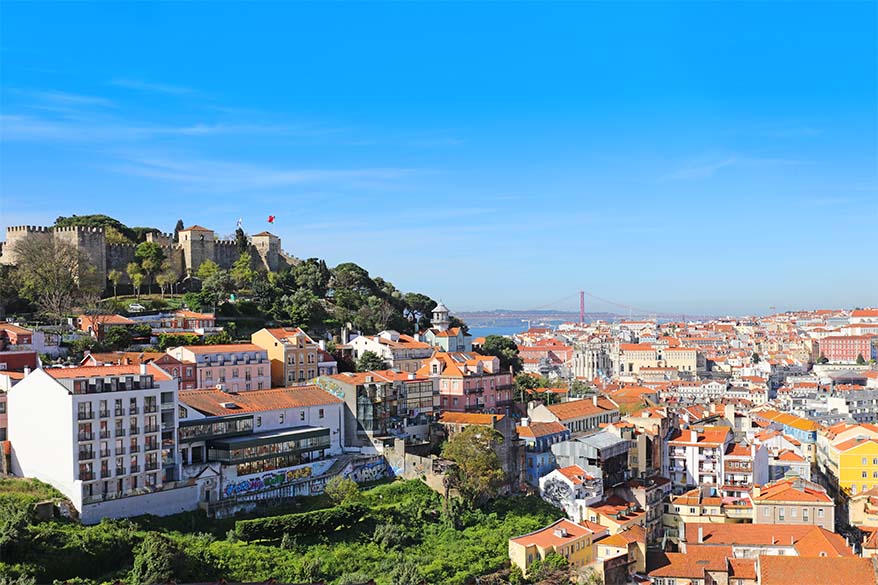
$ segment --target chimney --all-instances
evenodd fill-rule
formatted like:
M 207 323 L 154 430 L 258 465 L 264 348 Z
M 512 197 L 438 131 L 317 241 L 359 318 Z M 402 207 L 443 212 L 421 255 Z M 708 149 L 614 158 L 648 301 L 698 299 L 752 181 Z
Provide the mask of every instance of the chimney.
M 326 340 L 322 339 L 318 342 L 318 344 L 319 348 L 324 351 L 326 351 Z
M 147 364 L 143 363 L 141 363 L 139 368 L 141 376 L 142 375 L 146 375 L 147 371 Z
M 696 430 L 691 430 L 690 428 L 690 442 L 694 442 L 693 443 L 697 442 L 697 440 L 698 434 Z
M 703 542 L 703 526 L 699 525 L 698 528 L 698 541 L 697 539 L 698 544 L 702 544 Z
M 24 369 L 24 375 L 27 376 L 31 371 L 31 370 L 29 366 L 25 366 Z
M 596 406 L 598 405 L 598 397 L 596 393 L 592 398 L 593 405 Z
M 530 422 L 528 417 L 523 417 L 520 421 L 521 426 L 526 427 L 528 427 Z

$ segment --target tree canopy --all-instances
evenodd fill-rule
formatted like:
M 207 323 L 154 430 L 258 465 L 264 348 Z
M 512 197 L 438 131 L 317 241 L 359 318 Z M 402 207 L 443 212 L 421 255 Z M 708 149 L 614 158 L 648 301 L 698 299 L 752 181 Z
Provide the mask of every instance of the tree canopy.
M 448 473 L 451 486 L 459 491 L 464 502 L 479 505 L 496 496 L 504 481 L 505 477 L 497 451 L 503 440 L 502 434 L 492 428 L 471 424 L 452 437 L 443 447 L 441 456 L 454 462 L 456 466 Z
M 501 370 L 505 372 L 512 368 L 513 373 L 518 374 L 523 368 L 518 348 L 515 342 L 511 338 L 495 335 L 490 335 L 485 338 L 485 342 L 482 344 L 481 351 L 482 355 L 488 355 L 495 356 L 499 358 Z
M 381 357 L 375 353 L 367 350 L 362 353 L 356 364 L 357 371 L 360 372 L 383 370 L 387 368 L 387 365 Z

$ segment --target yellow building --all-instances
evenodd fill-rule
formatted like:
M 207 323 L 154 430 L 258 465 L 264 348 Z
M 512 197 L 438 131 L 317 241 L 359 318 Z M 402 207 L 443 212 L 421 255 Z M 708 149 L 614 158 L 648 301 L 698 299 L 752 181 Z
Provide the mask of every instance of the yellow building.
M 251 342 L 267 351 L 271 366 L 271 379 L 273 387 L 284 387 L 306 382 L 315 378 L 319 375 L 318 364 L 319 360 L 318 353 L 319 346 L 301 328 L 284 327 L 282 328 L 264 328 L 251 335 Z
M 637 502 L 629 502 L 617 496 L 612 496 L 586 509 L 586 516 L 589 521 L 607 528 L 612 536 L 635 526 L 645 527 L 646 513 Z
M 830 450 L 835 449 L 838 453 L 838 487 L 840 491 L 850 495 L 854 495 L 878 487 L 878 440 L 861 437 L 856 437 L 833 446 Z
M 614 558 L 626 554 L 629 571 L 644 573 L 646 569 L 646 531 L 638 525 L 629 529 L 608 537 L 600 539 L 595 546 L 597 560 Z
M 608 535 L 607 528 L 588 522 L 578 524 L 566 519 L 560 519 L 554 523 L 537 531 L 521 536 L 509 539 L 509 557 L 512 564 L 519 567 L 525 575 L 533 562 L 544 559 L 549 554 L 556 553 L 566 558 L 570 566 L 581 567 L 591 564 L 595 558 L 594 541 Z
M 874 488 L 867 491 L 859 493 L 851 497 L 848 503 L 848 521 L 850 525 L 855 526 L 865 531 L 878 532 L 878 489 Z

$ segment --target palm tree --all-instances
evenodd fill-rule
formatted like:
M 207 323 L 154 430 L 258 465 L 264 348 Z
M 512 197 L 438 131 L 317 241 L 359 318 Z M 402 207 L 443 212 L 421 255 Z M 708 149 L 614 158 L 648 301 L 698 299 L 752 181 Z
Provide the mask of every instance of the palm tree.
M 116 298 L 117 294 L 117 288 L 120 281 L 122 277 L 122 273 L 118 270 L 114 269 L 108 272 L 108 278 L 111 282 L 113 287 L 114 293 L 113 297 Z

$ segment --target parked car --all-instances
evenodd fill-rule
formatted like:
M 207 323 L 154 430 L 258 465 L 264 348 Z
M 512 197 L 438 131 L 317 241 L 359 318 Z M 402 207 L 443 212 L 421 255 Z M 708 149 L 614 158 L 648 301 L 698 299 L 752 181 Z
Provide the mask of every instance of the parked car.
M 129 304 L 128 309 L 129 311 L 134 312 L 141 312 L 146 310 L 146 307 L 138 303 L 132 303 L 134 304 Z

